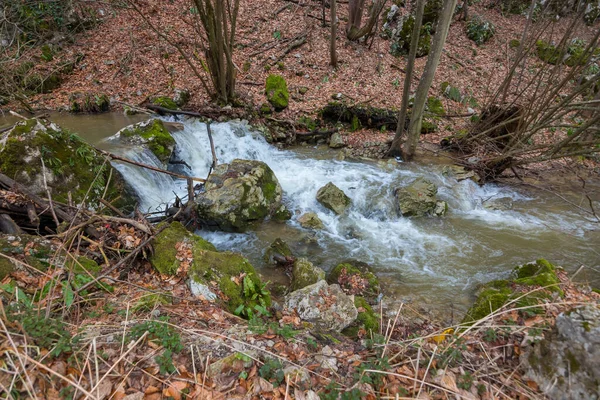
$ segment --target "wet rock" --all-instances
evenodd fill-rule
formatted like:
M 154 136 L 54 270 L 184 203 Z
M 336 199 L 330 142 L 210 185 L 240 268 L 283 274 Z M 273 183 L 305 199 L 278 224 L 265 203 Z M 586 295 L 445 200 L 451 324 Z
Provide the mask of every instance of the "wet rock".
M 336 132 L 332 134 L 330 138 L 329 147 L 334 149 L 341 148 L 345 146 L 345 143 L 342 136 L 340 132 Z
M 470 179 L 477 183 L 478 183 L 482 180 L 477 173 L 471 170 L 468 170 L 462 166 L 456 165 L 448 165 L 443 168 L 442 172 L 444 175 L 448 175 L 454 177 L 458 182 L 465 180 Z
M 304 258 L 300 258 L 294 262 L 292 270 L 292 279 L 290 287 L 290 291 L 295 291 L 316 283 L 321 280 L 324 280 L 326 275 L 325 271 L 318 267 L 314 266 L 311 262 Z
M 151 100 L 152 104 L 157 106 L 171 110 L 176 110 L 179 108 L 178 105 L 175 100 L 167 96 L 159 96 L 157 97 L 156 97 Z
M 221 164 L 212 172 L 205 185 L 205 191 L 198 195 L 196 199 L 198 214 L 198 218 L 206 225 L 228 231 L 243 231 L 248 229 L 252 224 L 283 213 L 285 209 L 282 204 L 282 189 L 274 173 L 268 165 L 260 161 L 235 159 L 229 164 Z
M 351 203 L 351 199 L 340 189 L 332 183 L 330 181 L 328 184 L 318 190 L 316 198 L 318 202 L 327 208 L 333 211 L 339 215 L 344 214 L 344 213 Z
M 350 295 L 358 295 L 363 297 L 374 305 L 381 291 L 379 280 L 373 272 L 371 267 L 366 263 L 355 260 L 346 260 L 331 270 L 327 278 L 327 282 L 331 284 L 339 284 L 343 291 Z
M 286 297 L 284 306 L 289 310 L 296 310 L 301 319 L 314 325 L 320 330 L 339 332 L 356 320 L 358 313 L 352 298 L 345 294 L 338 285 L 328 285 L 325 281 L 321 280 L 314 284 L 293 292 Z
M 324 225 L 315 212 L 309 212 L 304 214 L 298 218 L 298 222 L 303 228 L 310 229 L 323 229 Z
M 128 126 L 122 129 L 110 138 L 111 141 L 119 141 L 124 144 L 130 145 L 134 145 L 146 148 L 152 152 L 165 167 L 172 155 L 176 142 L 161 120 L 157 119 L 153 119 Z
M 600 306 L 596 304 L 589 304 L 560 314 L 556 319 L 556 325 L 541 342 L 533 345 L 530 351 L 523 353 L 522 361 L 526 366 L 526 376 L 537 383 L 542 391 L 549 397 L 553 399 L 598 399 L 600 392 Z
M 436 197 L 437 193 L 437 187 L 429 181 L 423 178 L 417 178 L 413 183 L 406 187 L 396 189 L 395 193 L 396 199 L 397 210 L 400 215 L 407 217 L 412 216 L 419 217 L 429 215 L 441 216 L 446 213 L 447 207 L 446 202 L 438 201 Z
M 278 264 L 285 263 L 290 259 L 292 259 L 293 255 L 288 245 L 284 240 L 278 238 L 265 250 L 264 259 L 266 263 L 274 265 Z
M 70 201 L 77 204 L 85 200 L 89 207 L 95 208 L 101 205 L 100 198 L 110 201 L 120 198 L 113 205 L 124 208 L 133 204 L 133 198 L 126 189 L 125 183 L 120 173 L 105 161 L 105 157 L 97 150 L 83 141 L 80 137 L 63 129 L 59 126 L 46 120 L 34 118 L 18 122 L 12 129 L 0 135 L 0 171 L 22 184 L 34 194 L 47 198 L 45 183 L 54 200 L 66 203 Z

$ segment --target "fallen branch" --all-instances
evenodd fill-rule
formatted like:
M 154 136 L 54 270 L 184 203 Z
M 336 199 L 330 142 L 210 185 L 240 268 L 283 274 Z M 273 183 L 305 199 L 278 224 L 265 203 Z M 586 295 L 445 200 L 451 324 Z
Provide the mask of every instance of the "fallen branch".
M 304 34 L 300 36 L 290 44 L 282 54 L 273 61 L 271 65 L 275 65 L 276 64 L 284 58 L 292 51 L 300 47 L 306 43 L 307 42 L 307 38 L 306 34 Z

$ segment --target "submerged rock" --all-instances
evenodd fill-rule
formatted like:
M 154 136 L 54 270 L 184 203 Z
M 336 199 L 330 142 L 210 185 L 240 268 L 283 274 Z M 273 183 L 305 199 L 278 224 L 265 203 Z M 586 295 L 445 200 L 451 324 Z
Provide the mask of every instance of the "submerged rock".
M 292 279 L 290 287 L 290 291 L 295 291 L 318 282 L 325 279 L 326 274 L 325 271 L 318 267 L 314 266 L 311 262 L 304 258 L 295 260 L 292 270 Z
M 462 322 L 471 322 L 479 320 L 499 309 L 513 299 L 512 307 L 529 307 L 526 311 L 536 313 L 543 312 L 542 305 L 555 296 L 564 296 L 563 292 L 559 285 L 559 280 L 554 266 L 545 259 L 540 259 L 536 261 L 515 267 L 508 280 L 496 280 L 483 285 L 478 291 L 477 299 L 467 312 Z M 543 289 L 529 293 L 531 289 L 543 287 Z
M 346 210 L 351 203 L 351 199 L 340 189 L 331 182 L 330 182 L 318 190 L 316 198 L 318 202 L 327 208 L 333 211 L 339 215 L 344 214 Z
M 525 366 L 526 376 L 537 383 L 542 391 L 552 399 L 598 399 L 600 392 L 600 306 L 596 304 L 589 304 L 560 314 L 556 319 L 556 325 L 545 337 L 541 342 L 534 344 L 530 350 L 522 354 L 521 359 Z
M 46 184 L 54 200 L 68 204 L 70 198 L 73 203 L 79 203 L 85 200 L 88 207 L 97 208 L 100 204 L 100 198 L 110 201 L 120 198 L 112 204 L 121 209 L 133 203 L 133 198 L 125 188 L 125 183 L 120 173 L 110 165 L 100 152 L 86 143 L 78 136 L 63 129 L 59 126 L 46 120 L 33 118 L 19 122 L 10 130 L 0 135 L 0 171 L 18 182 L 35 194 L 46 197 Z
M 339 284 L 342 289 L 348 294 L 354 295 L 358 295 L 363 297 L 372 304 L 374 304 L 381 291 L 380 283 L 377 277 L 373 272 L 370 266 L 366 263 L 354 260 L 348 260 L 339 264 L 331 270 L 327 278 L 327 282 L 331 284 Z
M 298 218 L 298 222 L 303 228 L 310 229 L 323 229 L 324 225 L 315 212 L 309 212 L 304 214 Z
M 285 308 L 296 311 L 301 319 L 314 325 L 320 330 L 339 332 L 356 320 L 358 312 L 351 297 L 345 294 L 338 285 L 328 285 L 325 281 L 321 280 L 314 284 L 293 292 L 286 297 L 285 302 Z
M 214 246 L 199 236 L 190 232 L 180 222 L 174 222 L 157 235 L 153 243 L 154 252 L 149 261 L 155 269 L 165 275 L 186 274 L 190 279 L 190 286 L 192 291 L 202 295 L 208 299 L 215 298 L 212 294 L 218 291 L 227 299 L 226 306 L 232 312 L 239 311 L 239 307 L 252 309 L 257 305 L 266 306 L 270 305 L 270 294 L 265 290 L 261 281 L 253 266 L 240 254 L 229 252 L 218 252 Z
M 157 119 L 153 119 L 128 126 L 122 129 L 110 139 L 113 140 L 119 140 L 126 144 L 133 145 L 137 145 L 149 149 L 158 159 L 165 166 L 171 158 L 176 142 L 161 120 Z
M 419 217 L 427 215 L 431 215 L 440 216 L 445 214 L 447 210 L 447 206 L 446 202 L 438 201 L 436 197 L 437 193 L 437 187 L 429 181 L 423 178 L 417 178 L 413 183 L 406 187 L 396 189 L 395 193 L 398 213 L 403 216 L 407 217 L 412 216 Z
M 222 164 L 216 167 L 205 184 L 205 191 L 197 196 L 196 200 L 199 219 L 205 224 L 227 231 L 243 231 L 247 229 L 254 223 L 269 218 L 286 218 L 290 216 L 282 202 L 282 189 L 274 173 L 268 165 L 260 161 L 235 159 L 229 164 Z
M 283 239 L 277 238 L 265 251 L 264 258 L 265 262 L 272 265 L 279 264 L 287 262 L 287 260 L 292 259 L 293 255 L 288 245 Z

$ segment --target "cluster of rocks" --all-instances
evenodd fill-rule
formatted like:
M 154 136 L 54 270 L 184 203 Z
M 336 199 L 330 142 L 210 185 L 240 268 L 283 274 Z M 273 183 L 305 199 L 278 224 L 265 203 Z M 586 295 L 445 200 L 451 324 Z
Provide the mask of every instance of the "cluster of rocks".
M 345 150 L 344 148 L 343 158 L 350 157 L 354 157 L 359 158 L 363 157 L 367 158 L 380 159 L 386 158 L 386 155 L 389 149 L 390 145 L 389 141 L 367 141 L 361 146 L 348 146 Z

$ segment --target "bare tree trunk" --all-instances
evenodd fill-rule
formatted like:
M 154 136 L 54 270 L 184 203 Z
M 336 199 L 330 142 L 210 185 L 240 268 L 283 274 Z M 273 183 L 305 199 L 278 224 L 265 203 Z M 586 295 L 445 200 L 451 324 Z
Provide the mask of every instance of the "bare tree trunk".
M 425 0 L 417 0 L 416 7 L 416 12 L 409 53 L 404 82 L 402 100 L 401 106 L 399 114 L 397 127 L 394 139 L 388 152 L 388 155 L 393 157 L 401 155 L 402 140 L 405 129 L 405 122 L 407 113 L 409 98 L 414 66 L 424 11 Z
M 337 61 L 336 45 L 337 23 L 336 0 L 330 0 L 330 12 L 331 26 L 330 49 L 330 63 L 335 69 L 337 66 Z
M 418 85 L 412 111 L 407 140 L 403 147 L 403 156 L 406 161 L 410 161 L 414 156 L 419 139 L 422 124 L 422 120 L 429 90 L 433 81 L 434 76 L 440 60 L 442 52 L 448 33 L 457 0 L 445 0 L 433 40 L 432 47 L 426 63 L 425 69 Z
M 367 35 L 371 34 L 385 5 L 386 0 L 377 0 L 373 3 L 369 17 L 369 18 L 365 26 L 361 27 L 361 23 L 364 6 L 364 0 L 350 0 L 349 5 L 349 12 L 350 12 L 346 35 L 349 40 L 354 41 L 359 39 Z
M 463 19 L 464 21 L 468 21 L 468 1 L 470 0 L 464 0 L 463 3 Z

